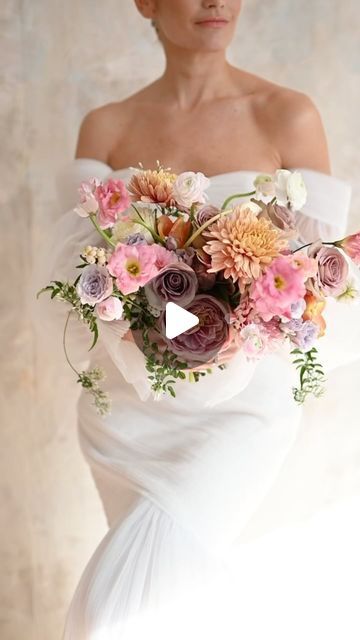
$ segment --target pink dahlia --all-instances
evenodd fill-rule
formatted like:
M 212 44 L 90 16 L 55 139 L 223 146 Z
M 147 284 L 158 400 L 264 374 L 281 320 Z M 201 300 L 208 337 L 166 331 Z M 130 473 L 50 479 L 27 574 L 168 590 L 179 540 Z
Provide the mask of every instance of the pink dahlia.
M 251 287 L 250 296 L 254 302 L 257 311 L 265 321 L 269 321 L 275 315 L 283 316 L 291 318 L 291 305 L 305 295 L 306 291 L 304 280 L 304 271 L 294 266 L 290 256 L 280 256 L 274 260 L 262 276 L 255 281 Z
M 158 271 L 156 264 L 156 259 L 157 255 L 154 249 L 154 245 L 147 245 L 143 244 L 129 245 L 119 243 L 116 247 L 108 262 L 107 268 L 110 274 L 116 277 L 116 285 L 121 292 L 126 295 L 137 291 L 140 287 L 145 285 L 149 280 L 155 276 Z

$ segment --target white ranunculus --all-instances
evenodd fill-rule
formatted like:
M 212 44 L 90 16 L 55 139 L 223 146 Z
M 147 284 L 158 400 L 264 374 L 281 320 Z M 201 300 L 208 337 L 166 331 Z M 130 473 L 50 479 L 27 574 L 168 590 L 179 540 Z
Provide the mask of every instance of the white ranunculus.
M 204 194 L 204 190 L 210 186 L 210 179 L 205 176 L 202 172 L 196 172 L 189 171 L 180 173 L 173 185 L 173 196 L 179 206 L 190 208 L 193 203 L 205 203 L 208 197 Z
M 307 193 L 306 188 L 301 173 L 297 171 L 292 172 L 288 170 L 282 169 L 275 172 L 275 191 L 277 202 L 284 206 L 288 206 L 293 210 L 298 210 L 302 208 L 306 201 Z

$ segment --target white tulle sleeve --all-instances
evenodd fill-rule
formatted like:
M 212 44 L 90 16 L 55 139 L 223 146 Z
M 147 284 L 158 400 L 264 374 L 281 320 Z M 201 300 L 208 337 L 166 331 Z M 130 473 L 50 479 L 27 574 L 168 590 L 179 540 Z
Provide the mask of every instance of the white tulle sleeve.
M 31 302 L 30 307 L 33 324 L 39 340 L 46 344 L 50 358 L 62 350 L 62 338 L 66 319 L 71 308 L 69 304 L 56 298 L 51 300 L 49 292 L 43 292 L 36 300 L 36 292 L 54 280 L 73 282 L 80 273 L 76 266 L 80 261 L 80 253 L 86 245 L 104 246 L 102 239 L 89 220 L 78 216 L 73 210 L 78 201 L 78 188 L 82 181 L 94 176 L 104 179 L 110 170 L 97 160 L 80 160 L 66 164 L 55 176 L 56 198 L 53 211 L 58 211 L 57 216 L 44 227 L 43 238 L 34 260 L 31 282 Z M 91 359 L 96 356 L 97 346 L 93 351 L 89 352 L 93 337 L 88 327 L 72 312 L 66 334 L 66 346 L 70 360 L 78 370 L 87 367 Z
M 300 232 L 298 245 L 311 242 L 320 238 L 324 241 L 331 241 L 342 238 L 346 231 L 352 192 L 351 184 L 330 175 L 304 168 L 297 169 L 302 174 L 307 190 L 307 201 L 300 211 L 295 212 L 296 225 Z

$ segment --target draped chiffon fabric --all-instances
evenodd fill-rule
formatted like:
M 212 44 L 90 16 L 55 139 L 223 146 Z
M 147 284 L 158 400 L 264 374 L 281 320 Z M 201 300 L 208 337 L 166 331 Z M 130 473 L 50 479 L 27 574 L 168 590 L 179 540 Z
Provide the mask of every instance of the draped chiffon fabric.
M 250 528 L 274 485 L 281 479 L 289 455 L 293 455 L 302 432 L 311 419 L 311 412 L 293 402 L 292 389 L 298 375 L 286 349 L 249 365 L 240 355 L 224 371 L 218 370 L 195 383 L 179 382 L 176 386 L 176 397 L 164 396 L 156 402 L 151 394 L 142 355 L 135 344 L 119 340 L 125 329 L 123 323 L 100 323 L 100 339 L 91 355 L 87 351 L 91 342 L 87 328 L 74 319 L 68 332 L 68 350 L 77 366 L 101 364 L 108 374 L 103 386 L 112 396 L 112 413 L 103 419 L 95 411 L 86 392 L 81 390 L 78 401 L 78 434 L 81 450 L 90 467 L 110 528 L 86 566 L 70 604 L 62 636 L 63 640 L 124 640 L 146 638 L 232 638 L 252 638 L 256 624 L 245 628 L 244 584 L 250 585 L 255 568 L 248 565 L 244 552 L 247 530 L 254 545 L 270 532 L 283 548 L 297 540 L 291 522 L 303 522 L 311 516 L 306 505 L 307 493 L 298 492 L 298 513 L 262 518 L 258 527 Z M 100 244 L 96 230 L 72 211 L 77 201 L 77 189 L 81 181 L 93 176 L 103 180 L 112 177 L 128 180 L 131 168 L 116 170 L 99 161 L 85 158 L 72 161 L 57 174 L 58 197 L 64 211 L 52 229 L 48 253 L 39 259 L 36 278 L 40 288 L 51 279 L 76 278 L 76 258 L 86 244 Z M 320 238 L 328 242 L 345 236 L 352 189 L 347 182 L 306 168 L 300 168 L 308 190 L 307 204 L 296 215 L 303 244 Z M 329 372 L 360 359 L 360 306 L 329 302 L 327 310 L 327 335 L 319 341 L 319 358 Z M 207 193 L 212 204 L 220 205 L 229 194 L 250 190 L 257 171 L 238 171 L 213 176 Z M 67 309 L 44 298 L 37 302 L 53 340 L 60 340 Z M 326 434 L 321 430 L 319 435 L 326 443 Z M 316 512 L 326 505 L 317 504 Z

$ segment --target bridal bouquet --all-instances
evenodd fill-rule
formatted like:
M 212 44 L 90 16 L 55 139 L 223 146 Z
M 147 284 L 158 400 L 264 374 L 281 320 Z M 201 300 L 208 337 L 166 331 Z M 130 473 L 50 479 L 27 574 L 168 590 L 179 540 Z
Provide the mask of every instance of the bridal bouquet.
M 298 235 L 295 212 L 301 209 L 306 200 L 306 188 L 300 172 L 279 169 L 274 175 L 258 175 L 250 192 L 229 195 L 219 208 L 210 203 L 206 191 L 212 181 L 202 173 L 186 172 L 177 175 L 159 164 L 154 171 L 136 167 L 127 185 L 121 179 L 109 179 L 104 183 L 93 177 L 79 186 L 79 202 L 73 213 L 84 218 L 84 224 L 92 224 L 100 234 L 97 245 L 83 247 L 77 267 L 81 272 L 74 282 L 53 281 L 38 292 L 51 291 L 51 296 L 72 305 L 69 313 L 76 313 L 93 334 L 92 349 L 98 338 L 100 323 L 121 323 L 123 340 L 132 339 L 144 353 L 147 374 L 156 399 L 166 392 L 175 396 L 174 383 L 181 378 L 196 383 L 200 377 L 211 373 L 214 367 L 225 368 L 227 362 L 241 349 L 248 359 L 258 359 L 289 341 L 299 373 L 299 386 L 293 389 L 294 400 L 302 404 L 308 394 L 320 395 L 323 391 L 324 371 L 316 356 L 316 344 L 326 331 L 324 313 L 329 295 L 342 302 L 359 296 L 350 275 L 349 259 L 360 265 L 360 232 L 333 242 L 316 241 L 296 248 Z M 172 339 L 166 337 L 166 307 L 171 301 L 198 317 L 198 324 Z M 102 414 L 109 412 L 110 400 L 98 385 L 105 373 L 98 367 L 78 373 L 78 381 L 93 394 L 96 409 Z M 231 201 L 246 197 L 246 201 L 236 205 Z M 65 354 L 71 367 L 65 344 L 66 325 L 64 335 Z

